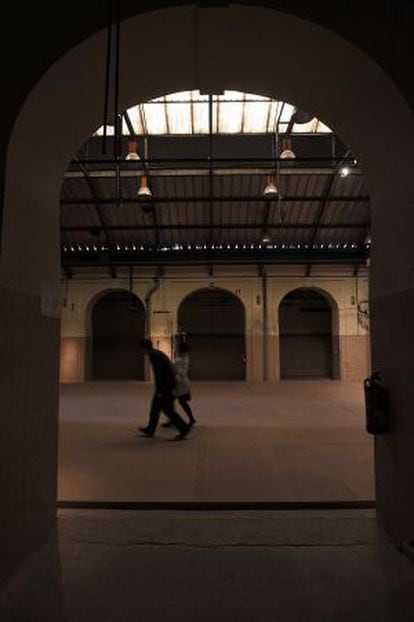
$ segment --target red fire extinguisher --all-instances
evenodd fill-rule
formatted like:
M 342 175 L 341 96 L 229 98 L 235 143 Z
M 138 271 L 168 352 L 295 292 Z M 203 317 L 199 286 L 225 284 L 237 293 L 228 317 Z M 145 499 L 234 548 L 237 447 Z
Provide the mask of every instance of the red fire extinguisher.
M 378 435 L 386 433 L 389 429 L 389 394 L 382 381 L 378 372 L 375 372 L 364 381 L 365 406 L 366 412 L 366 428 L 367 432 L 374 435 Z

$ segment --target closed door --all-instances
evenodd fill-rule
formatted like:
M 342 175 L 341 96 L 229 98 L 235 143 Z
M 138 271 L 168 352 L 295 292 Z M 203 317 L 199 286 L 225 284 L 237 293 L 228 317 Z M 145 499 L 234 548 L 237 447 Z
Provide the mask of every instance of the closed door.
M 191 349 L 191 362 L 190 377 L 195 380 L 245 380 L 245 339 L 244 330 L 245 322 L 243 305 L 237 297 L 229 292 L 217 289 L 209 289 L 196 292 L 185 299 L 180 308 L 178 318 L 178 323 L 181 331 L 185 333 L 187 341 Z
M 92 374 L 95 379 L 144 379 L 144 358 L 138 342 L 144 337 L 145 327 L 145 315 L 143 306 L 137 297 L 127 292 L 111 292 L 100 299 L 95 306 L 92 313 L 92 328 L 93 332 L 92 349 Z
M 333 378 L 332 336 L 331 332 L 332 318 L 331 308 L 326 298 L 314 290 L 304 288 L 291 291 L 283 300 L 279 308 L 280 365 L 281 378 Z

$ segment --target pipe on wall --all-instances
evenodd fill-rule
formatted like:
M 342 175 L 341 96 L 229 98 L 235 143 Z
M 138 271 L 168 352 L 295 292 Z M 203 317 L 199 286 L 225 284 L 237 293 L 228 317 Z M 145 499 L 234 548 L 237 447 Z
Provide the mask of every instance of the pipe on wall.
M 145 296 L 145 336 L 150 339 L 151 337 L 151 308 L 152 298 L 154 294 L 160 287 L 160 279 L 158 275 L 154 280 L 154 284 L 149 290 Z
M 261 269 L 262 291 L 262 295 L 263 331 L 263 380 L 266 381 L 268 380 L 268 320 L 267 314 L 268 310 L 267 297 L 267 277 L 266 268 L 262 266 Z

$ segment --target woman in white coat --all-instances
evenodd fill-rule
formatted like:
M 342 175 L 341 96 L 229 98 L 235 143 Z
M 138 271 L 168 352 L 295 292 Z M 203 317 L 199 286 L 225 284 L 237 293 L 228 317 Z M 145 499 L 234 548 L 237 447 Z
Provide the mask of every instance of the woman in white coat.
M 178 354 L 173 363 L 173 368 L 174 370 L 176 383 L 174 392 L 178 400 L 180 405 L 188 417 L 190 426 L 194 425 L 196 421 L 194 417 L 189 403 L 191 399 L 190 382 L 188 375 L 190 362 L 189 353 L 189 346 L 184 341 L 178 344 Z

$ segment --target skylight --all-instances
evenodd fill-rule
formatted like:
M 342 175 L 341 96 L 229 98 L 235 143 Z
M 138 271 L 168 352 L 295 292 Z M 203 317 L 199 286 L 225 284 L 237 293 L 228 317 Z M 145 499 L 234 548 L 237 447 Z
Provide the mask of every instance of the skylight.
M 194 90 L 170 94 L 130 108 L 126 111 L 136 135 L 199 135 L 208 134 L 210 129 L 209 96 Z M 296 108 L 290 104 L 265 97 L 236 91 L 226 90 L 222 95 L 212 95 L 211 125 L 213 134 L 255 134 L 272 133 L 276 131 L 276 126 L 279 133 L 285 133 Z M 305 134 L 330 133 L 331 129 L 315 117 L 306 123 L 294 123 L 291 130 L 293 134 L 298 133 Z M 130 135 L 124 113 L 123 134 Z M 114 130 L 113 126 L 107 125 L 107 135 L 113 135 Z M 103 135 L 103 126 L 100 126 L 95 135 Z

